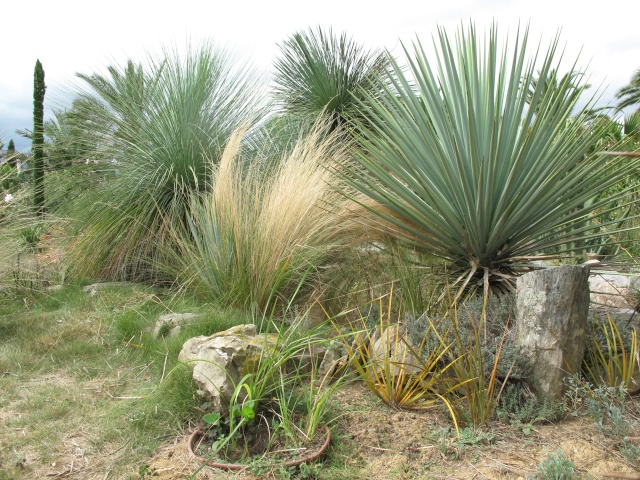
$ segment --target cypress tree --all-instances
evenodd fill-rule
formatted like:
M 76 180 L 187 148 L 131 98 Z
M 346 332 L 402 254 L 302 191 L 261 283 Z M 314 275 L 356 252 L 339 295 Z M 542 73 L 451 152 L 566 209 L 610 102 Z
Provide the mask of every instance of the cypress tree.
M 15 153 L 15 145 L 13 139 L 10 139 L 10 140 L 7 147 L 7 156 L 8 162 L 11 167 L 15 167 L 17 162 L 17 159 Z
M 44 141 L 43 124 L 44 110 L 43 106 L 46 87 L 44 79 L 44 71 L 39 60 L 37 59 L 34 72 L 34 124 L 32 145 L 33 157 L 34 199 L 34 207 L 38 216 L 44 215 Z

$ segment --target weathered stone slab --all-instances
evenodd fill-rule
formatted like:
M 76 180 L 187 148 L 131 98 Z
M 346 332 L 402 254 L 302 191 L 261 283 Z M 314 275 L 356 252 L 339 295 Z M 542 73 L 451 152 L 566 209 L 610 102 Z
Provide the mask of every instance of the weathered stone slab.
M 176 335 L 181 329 L 185 325 L 203 316 L 201 314 L 187 313 L 171 313 L 169 314 L 161 315 L 156 322 L 152 331 L 152 335 L 155 337 L 163 336 L 168 337 Z
M 518 278 L 516 297 L 516 333 L 515 344 L 521 347 L 524 359 L 530 364 L 532 373 L 527 381 L 532 389 L 540 398 L 558 399 L 563 396 L 565 389 L 564 377 L 579 371 L 585 350 L 587 335 L 587 317 L 589 309 L 589 267 L 585 265 L 555 267 L 528 273 Z
M 640 277 L 629 275 L 624 275 L 613 272 L 614 273 L 596 274 L 591 275 L 589 281 L 590 293 L 590 300 L 595 306 L 621 309 L 635 309 L 638 299 L 638 291 L 640 288 Z

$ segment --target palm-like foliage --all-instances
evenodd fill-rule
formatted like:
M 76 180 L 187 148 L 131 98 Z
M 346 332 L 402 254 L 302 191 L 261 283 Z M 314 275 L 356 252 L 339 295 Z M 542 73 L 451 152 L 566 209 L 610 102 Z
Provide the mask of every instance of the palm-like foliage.
M 589 89 L 592 86 L 588 84 L 582 84 L 581 81 L 584 76 L 584 72 L 572 71 L 567 73 L 560 77 L 556 69 L 552 69 L 544 78 L 542 82 L 537 76 L 532 79 L 531 85 L 527 94 L 528 101 L 531 101 L 537 90 L 541 96 L 551 95 L 555 92 L 562 91 L 563 94 L 571 97 L 567 100 L 573 101 L 577 100 L 585 90 Z
M 80 221 L 80 235 L 70 258 L 79 273 L 111 277 L 140 273 L 141 268 L 148 269 L 163 246 L 171 227 L 186 227 L 186 209 L 193 191 L 202 191 L 208 187 L 208 161 L 216 162 L 233 130 L 254 115 L 259 102 L 256 93 L 259 89 L 246 68 L 234 64 L 234 57 L 206 45 L 198 49 L 190 48 L 184 56 L 167 50 L 161 58 L 150 57 L 146 67 L 129 62 L 125 68 L 110 67 L 107 75 L 79 75 L 89 88 L 78 97 L 74 105 L 76 112 L 95 134 L 89 138 L 94 142 L 92 159 L 100 163 L 102 172 L 110 166 L 112 173 L 78 202 L 75 214 Z
M 274 94 L 276 101 L 287 114 L 305 118 L 311 117 L 312 123 L 323 111 L 332 118 L 334 127 L 341 123 L 347 115 L 357 113 L 357 102 L 354 95 L 371 88 L 373 78 L 388 65 L 386 56 L 381 53 L 364 49 L 344 33 L 339 36 L 334 35 L 331 29 L 326 32 L 319 28 L 296 33 L 281 45 L 281 57 L 276 60 L 275 66 L 276 70 Z
M 634 73 L 628 85 L 620 89 L 616 94 L 616 98 L 621 99 L 617 106 L 621 109 L 635 105 L 640 108 L 640 69 Z
M 405 49 L 409 64 L 408 74 L 395 60 L 388 76 L 392 86 L 381 86 L 385 94 L 365 109 L 373 126 L 364 128 L 360 140 L 359 169 L 351 167 L 351 184 L 381 205 L 373 209 L 390 227 L 393 234 L 450 261 L 463 287 L 475 277 L 485 284 L 504 282 L 511 287 L 513 275 L 530 267 L 529 262 L 540 252 L 569 250 L 570 242 L 594 235 L 585 221 L 591 213 L 606 206 L 607 199 L 584 206 L 594 192 L 605 190 L 626 176 L 618 161 L 608 164 L 595 156 L 584 156 L 598 137 L 583 126 L 579 117 L 569 117 L 577 99 L 573 82 L 562 82 L 554 89 L 545 89 L 548 77 L 553 74 L 557 40 L 551 45 L 538 71 L 532 96 L 527 93 L 534 77 L 536 58 L 528 60 L 526 52 L 528 32 L 518 36 L 513 51 L 498 46 L 497 27 L 493 27 L 483 45 L 472 27 L 461 29 L 453 45 L 445 31 L 440 31 L 436 63 L 430 63 L 421 44 L 416 42 L 413 56 Z

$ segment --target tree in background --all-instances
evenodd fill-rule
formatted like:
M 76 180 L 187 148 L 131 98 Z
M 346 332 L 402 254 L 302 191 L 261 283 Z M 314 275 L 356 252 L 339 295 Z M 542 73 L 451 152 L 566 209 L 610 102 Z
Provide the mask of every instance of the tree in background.
M 627 107 L 637 105 L 640 109 L 640 69 L 633 74 L 628 85 L 624 87 L 617 92 L 616 97 L 621 100 L 618 104 L 618 108 L 622 109 Z
M 44 71 L 39 60 L 37 59 L 34 72 L 34 124 L 32 148 L 34 165 L 33 166 L 34 188 L 34 206 L 38 216 L 44 215 L 44 145 L 43 122 L 44 112 L 43 108 L 45 91 Z

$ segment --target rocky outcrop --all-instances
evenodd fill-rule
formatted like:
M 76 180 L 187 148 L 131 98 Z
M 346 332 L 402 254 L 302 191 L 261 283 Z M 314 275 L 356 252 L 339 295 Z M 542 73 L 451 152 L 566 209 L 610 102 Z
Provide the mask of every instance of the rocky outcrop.
M 515 344 L 520 347 L 524 360 L 529 364 L 532 372 L 527 381 L 532 389 L 539 397 L 551 399 L 561 398 L 565 390 L 564 380 L 566 376 L 579 371 L 585 350 L 587 335 L 587 318 L 589 307 L 589 267 L 584 265 L 578 266 L 562 266 L 528 273 L 517 279 L 516 308 L 516 333 Z

